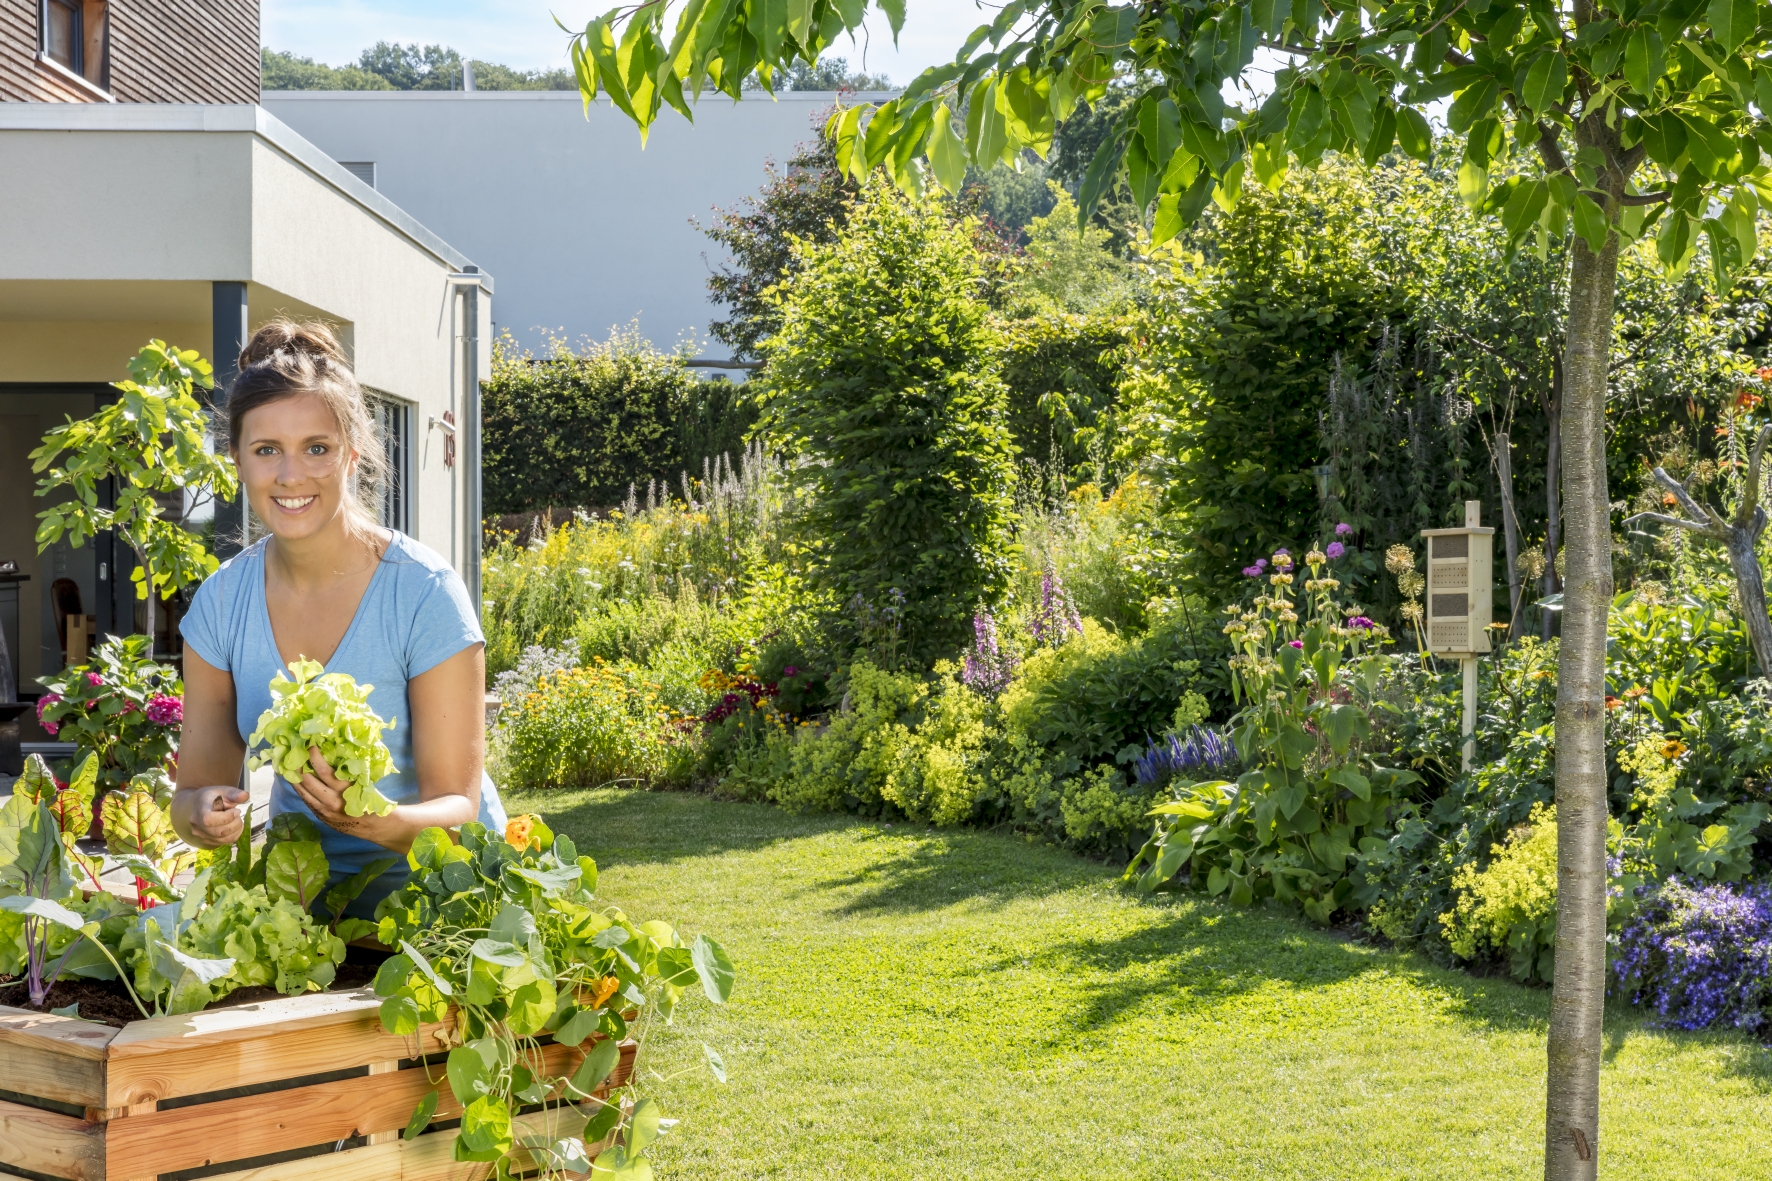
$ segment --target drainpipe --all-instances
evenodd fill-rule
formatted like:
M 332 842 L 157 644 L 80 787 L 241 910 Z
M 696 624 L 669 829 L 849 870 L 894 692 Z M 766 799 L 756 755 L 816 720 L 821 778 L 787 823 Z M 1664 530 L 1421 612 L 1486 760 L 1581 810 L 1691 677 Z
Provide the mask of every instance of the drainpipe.
M 247 286 L 245 282 L 215 281 L 212 285 L 212 359 L 215 387 L 211 400 L 216 420 L 215 434 L 218 451 L 225 453 L 227 444 L 226 425 L 228 389 L 238 373 L 238 358 L 247 341 L 249 324 Z M 217 557 L 224 560 L 240 552 L 244 521 L 243 498 L 228 501 L 217 498 L 214 505 L 215 551 Z
M 463 295 L 464 345 L 463 365 L 466 380 L 463 392 L 463 417 L 460 429 L 460 449 L 463 465 L 464 502 L 463 575 L 469 597 L 478 618 L 481 608 L 482 507 L 481 450 L 481 392 L 478 377 L 478 321 L 480 292 L 488 281 L 477 266 L 464 265 L 462 271 L 449 276 L 451 282 L 460 286 Z

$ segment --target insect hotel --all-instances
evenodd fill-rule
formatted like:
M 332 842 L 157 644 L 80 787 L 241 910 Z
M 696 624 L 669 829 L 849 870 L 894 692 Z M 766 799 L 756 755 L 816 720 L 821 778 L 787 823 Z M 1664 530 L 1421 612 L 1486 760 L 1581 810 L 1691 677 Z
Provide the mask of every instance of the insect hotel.
M 1477 657 L 1490 652 L 1489 628 L 1493 620 L 1493 528 L 1480 526 L 1480 501 L 1465 501 L 1463 528 L 1423 530 L 1427 551 L 1425 631 L 1430 654 L 1460 661 L 1463 674 L 1462 768 L 1468 770 L 1471 762 L 1477 703 Z

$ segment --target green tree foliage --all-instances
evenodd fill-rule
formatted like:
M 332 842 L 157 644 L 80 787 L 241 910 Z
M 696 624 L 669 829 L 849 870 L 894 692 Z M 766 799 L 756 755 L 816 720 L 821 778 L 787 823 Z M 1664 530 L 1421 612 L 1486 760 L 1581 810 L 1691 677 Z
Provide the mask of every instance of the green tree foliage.
M 784 454 L 803 461 L 791 469 L 805 499 L 804 524 L 814 580 L 844 603 L 857 599 L 880 612 L 902 595 L 901 652 L 920 665 L 954 653 L 967 638 L 974 607 L 998 599 L 1009 581 L 1013 471 L 1003 385 L 989 364 L 991 346 L 984 305 L 976 296 L 985 274 L 965 224 L 932 214 L 928 206 L 875 185 L 858 204 L 843 236 L 831 245 L 798 245 L 802 270 L 776 294 L 783 325 L 762 347 L 768 365 L 762 396 L 762 431 Z
M 790 63 L 777 89 L 796 91 L 886 91 L 894 88 L 891 79 L 885 73 L 870 73 L 864 70 L 851 70 L 846 58 L 839 56 L 824 56 L 814 63 L 799 61 Z
M 996 320 L 1000 373 L 1008 392 L 1008 425 L 1019 455 L 1070 481 L 1108 482 L 1096 468 L 1115 451 L 1119 376 L 1131 341 L 1132 325 L 1129 319 L 1103 314 L 1089 316 L 1057 312 L 1011 320 Z
M 798 264 L 794 242 L 831 243 L 847 222 L 858 185 L 837 168 L 834 141 L 819 132 L 813 140 L 801 143 L 784 167 L 768 164 L 768 178 L 758 196 L 746 198 L 736 208 L 718 211 L 713 224 L 704 232 L 727 250 L 731 260 L 721 265 L 708 280 L 711 301 L 725 306 L 729 318 L 711 323 L 712 336 L 733 348 L 735 358 L 757 357 L 759 343 L 778 328 L 781 314 L 764 292 L 793 273 Z
M 336 68 L 298 55 L 262 48 L 261 83 L 264 90 L 460 90 L 463 83 L 462 56 L 455 50 L 439 45 L 424 46 L 380 42 L 362 52 L 357 62 Z M 562 69 L 524 71 L 503 65 L 474 60 L 476 90 L 573 90 L 577 85 L 570 70 Z
M 1051 200 L 1045 213 L 1029 220 L 1024 229 L 1025 265 L 1019 287 L 1024 295 L 1042 297 L 1066 312 L 1090 312 L 1129 303 L 1138 290 L 1131 265 L 1114 253 L 1112 233 L 1094 224 L 1078 226 L 1077 207 L 1070 195 L 1054 181 L 1045 182 Z
M 548 507 L 607 507 L 621 502 L 633 485 L 646 486 L 653 478 L 669 483 L 707 457 L 739 452 L 753 417 L 735 386 L 723 381 L 702 381 L 675 356 L 654 350 L 633 327 L 577 351 L 558 339 L 544 358 L 533 357 L 505 335 L 495 345 L 491 379 L 483 385 L 484 495 L 487 515 L 536 511 Z
M 341 67 L 333 67 L 306 57 L 273 50 L 267 46 L 261 48 L 261 88 L 266 91 L 287 90 L 388 90 L 395 89 L 392 83 L 380 75 L 354 64 Z

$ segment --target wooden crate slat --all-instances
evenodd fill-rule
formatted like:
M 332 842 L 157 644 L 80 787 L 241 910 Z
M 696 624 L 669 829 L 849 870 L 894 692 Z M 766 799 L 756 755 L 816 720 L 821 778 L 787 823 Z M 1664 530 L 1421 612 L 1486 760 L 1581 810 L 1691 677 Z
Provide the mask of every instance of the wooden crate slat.
M 0 1100 L 0 1167 L 11 1166 L 72 1181 L 104 1181 L 104 1128 L 79 1118 Z
M 212 1176 L 208 1181 L 474 1181 L 485 1176 L 491 1166 L 483 1163 L 463 1163 L 452 1160 L 457 1130 L 422 1135 L 411 1142 L 397 1141 Z M 589 1117 L 573 1108 L 564 1108 L 554 1116 L 554 1131 L 563 1136 L 579 1134 Z M 514 1123 L 518 1136 L 546 1131 L 546 1118 L 539 1113 L 520 1117 Z
M 104 1097 L 104 1062 L 107 1045 L 120 1030 L 89 1022 L 0 1005 L 0 1064 L 4 1065 L 3 1089 L 81 1106 L 102 1106 Z
M 439 1049 L 435 1035 L 443 1026 L 427 1025 L 415 1037 L 403 1038 L 386 1033 L 380 1024 L 379 1000 L 366 990 L 348 995 L 320 994 L 135 1022 L 121 1030 L 109 1046 L 104 1107 L 115 1108 L 361 1066 Z
M 442 1090 L 434 1119 L 458 1118 L 462 1111 L 443 1078 L 441 1066 L 433 1066 L 434 1084 L 422 1068 L 375 1074 L 267 1093 L 116 1118 L 106 1124 L 105 1173 L 108 1181 L 125 1181 L 402 1128 L 423 1096 L 435 1088 Z M 542 1047 L 542 1070 L 553 1076 L 569 1074 L 583 1060 L 582 1050 L 558 1045 Z M 630 1074 L 634 1048 L 629 1042 L 610 1085 L 621 1085 Z

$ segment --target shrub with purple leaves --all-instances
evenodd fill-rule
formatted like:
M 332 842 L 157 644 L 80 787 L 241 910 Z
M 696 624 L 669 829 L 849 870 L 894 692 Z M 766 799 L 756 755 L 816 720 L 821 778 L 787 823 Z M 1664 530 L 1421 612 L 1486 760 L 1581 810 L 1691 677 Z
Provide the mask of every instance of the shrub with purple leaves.
M 1674 877 L 1652 894 L 1618 935 L 1612 971 L 1614 994 L 1655 1011 L 1661 1025 L 1692 1031 L 1718 1024 L 1752 1031 L 1764 1027 L 1772 994 L 1772 883 L 1711 884 L 1698 888 Z

